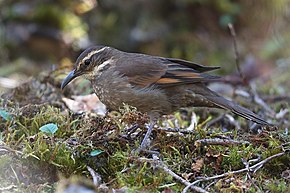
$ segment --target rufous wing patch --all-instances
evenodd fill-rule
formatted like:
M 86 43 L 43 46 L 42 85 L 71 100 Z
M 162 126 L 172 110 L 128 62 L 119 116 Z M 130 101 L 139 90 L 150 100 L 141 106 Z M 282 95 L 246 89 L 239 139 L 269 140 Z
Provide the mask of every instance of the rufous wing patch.
M 173 78 L 161 78 L 155 83 L 158 84 L 174 84 L 182 82 L 181 81 L 181 80 Z

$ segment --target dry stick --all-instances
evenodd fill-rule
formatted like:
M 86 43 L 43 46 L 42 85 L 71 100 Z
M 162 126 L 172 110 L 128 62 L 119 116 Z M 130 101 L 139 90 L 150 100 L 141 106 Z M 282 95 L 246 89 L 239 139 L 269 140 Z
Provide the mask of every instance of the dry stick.
M 256 185 L 249 172 L 247 172 L 247 176 L 248 178 L 256 189 L 259 190 L 257 192 L 261 193 L 262 192 L 260 188 Z M 258 158 L 256 159 L 255 159 L 247 161 L 243 159 L 242 160 L 243 164 L 244 164 L 248 171 L 250 171 L 249 167 L 251 162 L 253 162 L 255 160 L 260 159 Z
M 232 37 L 233 39 L 234 48 L 235 56 L 236 66 L 239 74 L 242 79 L 244 85 L 247 85 L 247 82 L 244 75 L 241 70 L 240 66 L 239 57 L 239 53 L 237 48 L 236 33 L 234 28 L 232 24 L 230 23 L 229 22 L 228 27 L 229 29 Z
M 205 190 L 210 189 L 208 188 L 214 184 L 216 184 L 218 180 L 217 179 L 215 180 L 209 184 L 204 188 Z
M 208 139 L 202 139 L 195 141 L 195 144 L 208 145 L 220 145 L 227 146 L 243 144 L 249 144 L 249 142 L 247 141 L 240 141 L 229 139 L 212 138 Z
M 210 127 L 211 126 L 221 120 L 224 119 L 225 115 L 226 114 L 223 114 L 218 117 L 207 122 L 206 124 L 206 128 Z
M 290 103 L 290 94 L 285 94 L 287 95 L 275 96 L 264 96 L 262 97 L 264 101 L 275 103 L 276 102 L 285 101 L 289 101 Z
M 174 178 L 182 183 L 187 187 L 188 185 L 190 189 L 196 192 L 203 193 L 209 193 L 209 192 L 201 188 L 196 186 L 192 186 L 190 182 L 184 179 L 175 173 L 171 170 L 161 161 L 153 159 L 143 158 L 138 158 L 139 161 L 143 162 L 147 162 L 153 164 L 158 168 L 163 170 L 165 172 L 170 175 Z
M 218 175 L 201 179 L 195 181 L 187 186 L 183 189 L 182 193 L 186 193 L 191 186 L 192 185 L 194 185 L 200 182 L 202 182 L 217 179 L 222 178 L 230 175 L 235 174 L 252 171 L 254 173 L 259 169 L 266 163 L 271 160 L 277 157 L 279 157 L 285 154 L 286 153 L 290 153 L 290 151 L 285 151 L 271 156 L 252 166 L 244 168 L 239 170 L 228 172 Z
M 17 155 L 23 155 L 23 153 L 17 150 L 15 150 L 9 147 L 4 145 L 0 145 L 0 152 L 3 152 L 1 151 L 6 152 L 4 151 L 8 152 L 6 151 L 13 153 Z
M 91 167 L 87 166 L 87 169 L 91 175 L 93 179 L 93 183 L 95 186 L 96 187 L 100 186 L 102 180 L 100 175 L 94 171 Z
M 261 189 L 257 186 L 252 178 L 248 172 L 247 175 L 247 176 L 253 185 L 258 191 L 256 192 L 261 193 L 262 193 Z
M 250 87 L 251 91 L 254 96 L 254 101 L 263 108 L 263 109 L 271 114 L 271 116 L 275 116 L 276 113 L 270 108 L 258 94 L 256 90 L 256 88 L 255 84 L 250 84 Z
M 0 191 L 2 192 L 3 191 L 8 191 L 12 189 L 17 188 L 17 186 L 15 185 L 10 185 L 6 187 L 0 187 Z
M 158 128 L 158 130 L 169 132 L 177 132 L 185 134 L 191 134 L 196 133 L 194 131 L 190 130 L 175 128 Z
M 248 83 L 245 78 L 245 77 L 241 70 L 240 66 L 239 57 L 239 53 L 237 47 L 236 35 L 235 30 L 232 24 L 230 23 L 229 22 L 228 26 L 233 39 L 235 55 L 235 59 L 238 72 L 242 79 L 244 85 L 248 85 Z M 270 112 L 272 116 L 276 113 L 260 98 L 255 90 L 254 90 L 252 85 L 250 85 L 251 92 L 254 94 L 254 100 L 257 104 L 262 106 L 266 111 Z

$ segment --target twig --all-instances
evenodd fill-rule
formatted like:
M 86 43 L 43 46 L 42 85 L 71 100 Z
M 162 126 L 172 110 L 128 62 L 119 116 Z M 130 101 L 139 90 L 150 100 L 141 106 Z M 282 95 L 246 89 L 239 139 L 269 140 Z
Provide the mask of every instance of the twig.
M 211 120 L 206 123 L 206 128 L 207 128 L 213 125 L 223 119 L 224 119 L 225 115 L 223 114 L 221 115 L 216 118 Z
M 233 42 L 234 46 L 235 56 L 236 66 L 239 74 L 242 79 L 244 85 L 247 85 L 248 84 L 243 73 L 242 72 L 240 67 L 239 56 L 238 47 L 237 49 L 236 33 L 234 28 L 232 24 L 230 23 L 229 22 L 228 27 L 229 28 L 232 38 L 233 38 Z
M 10 185 L 6 187 L 0 187 L 0 191 L 2 192 L 3 191 L 8 191 L 12 189 L 17 188 L 17 186 L 15 185 Z
M 191 118 L 191 120 L 190 125 L 184 130 L 193 131 L 194 131 L 195 127 L 196 129 L 197 123 L 197 117 L 195 113 L 192 113 Z
M 209 189 L 209 187 L 216 183 L 218 180 L 217 179 L 215 180 L 209 184 L 205 187 L 205 190 Z
M 249 171 L 254 173 L 264 165 L 264 164 L 277 157 L 279 157 L 285 154 L 285 153 L 289 153 L 290 151 L 285 151 L 271 156 L 252 166 L 244 168 L 239 170 L 228 172 L 218 175 L 210 177 L 199 179 L 193 182 L 187 186 L 183 189 L 182 193 L 186 193 L 191 186 L 192 185 L 194 185 L 200 182 L 208 181 L 225 177 L 230 175 L 235 174 L 246 172 L 250 172 Z
M 161 161 L 155 159 L 141 158 L 137 158 L 137 160 L 143 162 L 147 162 L 153 164 L 158 168 L 163 170 L 165 172 L 170 175 L 174 178 L 182 183 L 187 187 L 188 185 L 190 189 L 197 192 L 204 193 L 209 193 L 209 192 L 199 187 L 195 186 L 191 186 L 191 183 L 188 181 L 184 179 L 175 173 L 171 170 Z
M 287 95 L 275 96 L 264 96 L 262 97 L 264 101 L 266 101 L 270 103 L 280 102 L 283 101 L 288 102 L 286 101 L 290 102 L 290 94 L 285 94 Z
M 4 152 L 8 152 L 6 151 L 13 153 L 17 155 L 23 155 L 23 153 L 17 150 L 15 150 L 7 146 L 1 145 L 0 146 L 0 152 L 3 151 Z
M 239 53 L 237 47 L 236 34 L 233 26 L 230 22 L 228 25 L 228 26 L 230 30 L 233 40 L 234 45 L 235 55 L 236 64 L 238 72 L 242 79 L 244 84 L 245 85 L 249 86 L 248 82 L 246 80 L 244 75 L 241 70 L 239 60 Z M 252 92 L 254 96 L 254 100 L 256 103 L 260 105 L 273 116 L 275 115 L 275 112 L 260 98 L 256 91 L 256 90 L 253 89 L 253 85 L 250 85 L 251 91 Z
M 239 130 L 241 129 L 241 127 L 237 121 L 236 121 L 232 115 L 226 114 L 225 115 L 225 116 L 228 120 L 231 125 L 235 126 L 236 129 Z
M 275 147 L 275 149 L 281 148 L 283 151 L 286 151 L 290 149 L 290 148 L 290 146 L 289 147 L 289 148 L 284 149 L 286 148 L 284 147 L 287 147 L 289 145 L 290 145 L 290 144 L 290 142 L 285 142 L 287 143 L 282 144 L 279 146 Z
M 243 163 L 247 169 L 248 170 L 247 175 L 247 176 L 251 182 L 258 191 L 259 193 L 262 192 L 260 188 L 256 185 L 249 172 L 250 171 L 249 167 L 251 162 L 252 162 L 259 159 L 260 158 L 256 159 L 255 159 L 247 161 L 243 159 L 242 160 Z
M 193 134 L 194 132 L 195 131 L 189 130 L 182 129 L 182 130 L 178 128 L 158 128 L 158 130 L 160 130 L 168 132 L 179 132 L 185 134 Z
M 276 119 L 283 119 L 284 118 L 286 114 L 290 113 L 290 110 L 288 109 L 280 109 L 280 110 L 275 116 Z
M 254 96 L 254 101 L 259 105 L 265 110 L 271 114 L 271 116 L 275 117 L 273 116 L 275 116 L 275 112 L 267 105 L 261 97 L 260 98 L 256 90 L 256 86 L 253 82 L 251 85 L 250 83 L 250 88 L 252 93 Z
M 213 139 L 202 139 L 195 141 L 195 144 L 210 145 L 219 145 L 228 146 L 240 144 L 249 144 L 249 142 L 247 141 L 240 141 L 229 139 L 211 138 Z
M 99 187 L 100 185 L 102 180 L 100 175 L 94 171 L 91 167 L 87 166 L 87 168 L 93 179 L 93 184 L 94 182 L 95 187 Z
M 254 186 L 258 191 L 256 192 L 260 193 L 264 191 L 260 191 L 262 190 L 257 186 L 252 178 L 248 172 L 247 175 L 249 179 Z

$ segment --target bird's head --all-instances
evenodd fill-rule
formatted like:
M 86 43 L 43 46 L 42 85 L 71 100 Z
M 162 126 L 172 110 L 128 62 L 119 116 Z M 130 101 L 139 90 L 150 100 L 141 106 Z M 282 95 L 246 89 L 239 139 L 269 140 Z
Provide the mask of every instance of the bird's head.
M 63 81 L 61 85 L 61 89 L 64 89 L 66 85 L 68 85 L 71 81 L 80 76 L 84 76 L 88 79 L 94 78 L 93 77 L 109 67 L 113 60 L 111 56 L 112 48 L 103 46 L 96 46 L 89 48 L 82 52 L 78 58 L 74 66 L 74 68 L 67 76 Z

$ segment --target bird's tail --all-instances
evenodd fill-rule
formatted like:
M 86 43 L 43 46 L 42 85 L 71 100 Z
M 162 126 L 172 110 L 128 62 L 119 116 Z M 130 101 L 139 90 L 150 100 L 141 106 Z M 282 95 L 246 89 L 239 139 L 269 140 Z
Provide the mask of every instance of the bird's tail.
M 243 107 L 232 101 L 226 99 L 218 95 L 213 96 L 213 95 L 205 97 L 211 102 L 218 107 L 229 110 L 235 114 L 236 114 L 244 118 L 252 121 L 258 124 L 263 125 L 270 125 L 268 122 L 261 118 L 257 115 L 251 111 L 246 108 Z

